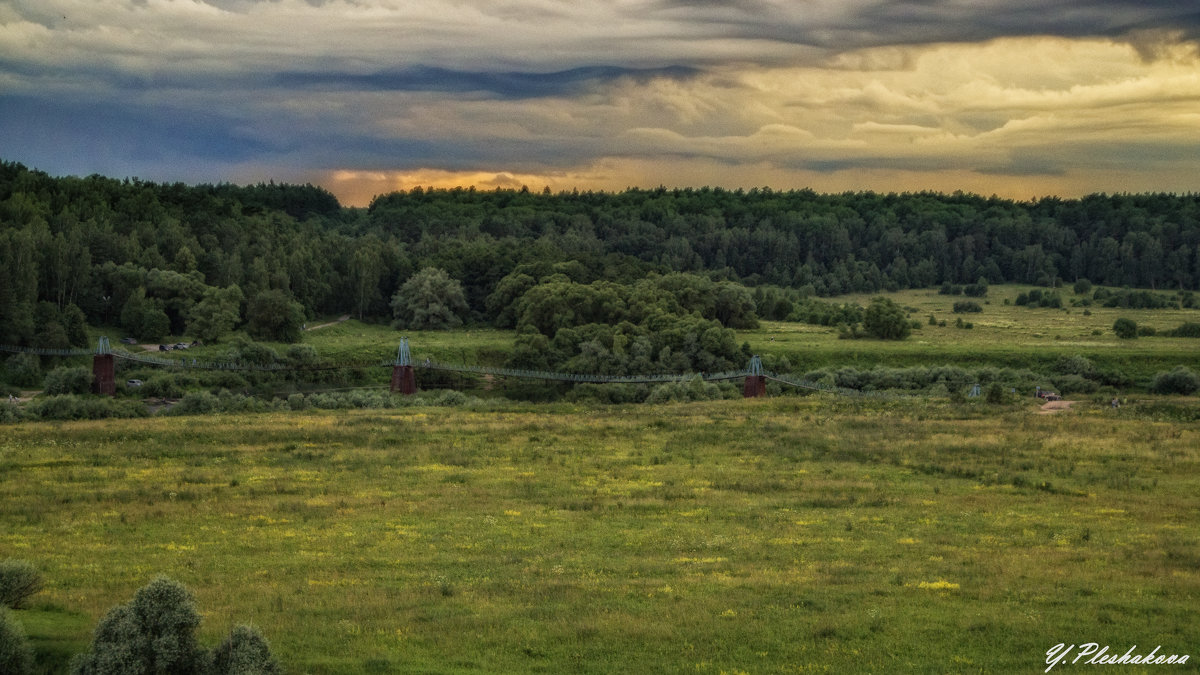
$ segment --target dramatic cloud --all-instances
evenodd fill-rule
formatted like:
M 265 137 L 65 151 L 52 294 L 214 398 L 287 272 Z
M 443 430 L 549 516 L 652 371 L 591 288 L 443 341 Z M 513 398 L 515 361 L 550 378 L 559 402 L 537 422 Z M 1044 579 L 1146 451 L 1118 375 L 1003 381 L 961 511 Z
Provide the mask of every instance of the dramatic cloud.
M 835 190 L 959 189 L 1024 197 L 1054 192 L 1192 190 L 1200 159 L 1200 12 L 1180 2 L 1115 0 L 1081 3 L 1038 0 L 746 0 L 734 1 L 622 0 L 581 4 L 551 0 L 16 0 L 0 7 L 0 156 L 55 173 L 134 175 L 153 180 L 306 180 L 323 183 L 350 203 L 364 203 L 377 193 L 418 184 L 613 189 L 646 184 L 800 187 Z

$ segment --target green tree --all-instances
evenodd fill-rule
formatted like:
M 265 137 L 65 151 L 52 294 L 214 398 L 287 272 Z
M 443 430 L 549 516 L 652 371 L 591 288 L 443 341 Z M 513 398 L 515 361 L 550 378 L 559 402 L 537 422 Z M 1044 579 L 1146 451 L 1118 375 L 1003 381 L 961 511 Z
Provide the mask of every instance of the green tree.
M 16 559 L 7 559 L 0 562 L 0 606 L 4 606 L 14 609 L 19 609 L 23 607 L 29 597 L 38 593 L 43 588 L 43 578 L 36 568 L 28 561 Z
M 383 244 L 373 235 L 368 235 L 354 252 L 351 271 L 356 313 L 360 320 L 364 318 L 364 313 L 379 296 L 379 282 L 384 269 L 384 263 L 380 250 Z
M 8 382 L 20 386 L 36 387 L 42 379 L 40 358 L 34 354 L 28 353 L 17 353 L 9 357 L 5 362 L 5 375 Z
M 1159 372 L 1155 377 L 1151 389 L 1154 393 L 1191 395 L 1200 389 L 1200 376 L 1184 366 L 1178 366 L 1172 370 L 1165 372 Z
M 169 334 L 171 325 L 169 317 L 158 302 L 150 302 L 142 309 L 139 322 L 136 326 L 134 332 L 136 337 L 143 342 L 156 342 L 162 340 Z
M 83 312 L 77 305 L 70 303 L 60 312 L 60 318 L 71 346 L 80 347 L 86 347 L 89 343 L 86 318 Z
M 1114 323 L 1113 330 L 1117 337 L 1123 339 L 1135 339 L 1138 335 L 1138 326 L 1133 320 L 1123 317 L 1117 319 Z
M 209 671 L 210 675 L 276 675 L 281 672 L 279 665 L 272 655 L 267 641 L 251 626 L 239 625 L 232 630 L 226 640 L 213 651 L 212 665 Z
M 731 282 L 722 282 L 716 285 L 714 316 L 723 325 L 730 328 L 749 329 L 758 327 L 758 320 L 755 314 L 756 307 L 751 294 L 744 286 Z
M 866 309 L 863 316 L 863 322 L 864 330 L 870 335 L 878 339 L 895 340 L 902 340 L 908 337 L 911 331 L 911 326 L 902 308 L 890 299 L 877 296 Z
M 161 300 L 146 298 L 145 289 L 138 287 L 132 292 L 121 309 L 121 326 L 139 340 L 146 342 L 154 342 L 165 338 L 170 330 L 170 317 L 163 311 Z
M 188 330 L 190 334 L 206 343 L 215 343 L 236 326 L 240 319 L 240 308 L 243 298 L 242 290 L 236 284 L 225 288 L 210 288 L 205 291 L 201 300 L 192 307 Z
M 267 290 L 258 294 L 250 301 L 246 314 L 246 329 L 254 339 L 290 343 L 300 342 L 302 328 L 305 322 L 305 315 L 303 307 L 282 290 Z
M 51 371 L 46 375 L 44 383 L 45 393 L 49 395 L 78 394 L 86 394 L 90 392 L 93 379 L 93 373 L 86 367 L 60 367 Z
M 462 316 L 468 308 L 461 284 L 439 268 L 424 268 L 406 281 L 394 295 L 391 304 L 395 319 L 394 326 L 399 329 L 446 329 L 462 325 Z
M 33 653 L 23 630 L 7 608 L 0 606 L 0 672 L 10 675 L 25 675 L 32 673 L 33 663 Z
M 165 577 L 159 577 L 138 591 L 130 603 L 114 607 L 101 620 L 96 629 L 89 649 L 75 658 L 71 670 L 74 675 L 156 675 L 161 674 L 188 675 L 204 673 L 207 665 L 207 654 L 197 643 L 194 633 L 201 620 L 191 595 L 182 585 Z

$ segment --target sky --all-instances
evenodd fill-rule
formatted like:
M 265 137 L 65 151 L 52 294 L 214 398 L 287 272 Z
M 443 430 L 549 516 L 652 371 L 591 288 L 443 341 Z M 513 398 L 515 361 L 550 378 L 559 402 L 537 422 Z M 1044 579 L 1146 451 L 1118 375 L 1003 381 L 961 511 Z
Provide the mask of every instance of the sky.
M 1019 199 L 1107 192 L 1200 192 L 1200 6 L 1190 0 L 375 0 L 4 0 L 0 2 L 0 158 L 58 175 L 101 175 L 187 183 L 295 182 L 322 185 L 347 205 L 366 206 L 375 195 L 418 186 L 616 191 L 631 187 L 811 188 L 818 191 L 961 191 Z

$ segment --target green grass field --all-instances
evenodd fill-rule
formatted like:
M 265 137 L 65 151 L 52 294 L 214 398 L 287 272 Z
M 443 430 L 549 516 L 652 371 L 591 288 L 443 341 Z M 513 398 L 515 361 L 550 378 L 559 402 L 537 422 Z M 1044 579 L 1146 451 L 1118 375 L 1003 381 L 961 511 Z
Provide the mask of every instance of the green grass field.
M 194 417 L 7 426 L 0 444 L 0 556 L 30 559 L 44 572 L 48 585 L 29 609 L 17 612 L 50 673 L 85 645 L 98 617 L 160 573 L 190 587 L 204 616 L 201 640 L 212 646 L 233 623 L 253 622 L 267 636 L 289 673 L 583 673 L 1042 672 L 1046 650 L 1058 643 L 1090 642 L 1181 654 L 1200 650 L 1200 529 L 1200 422 L 1157 422 L 1137 406 L 1114 410 L 1088 404 L 1058 415 L 1038 415 L 1032 405 L 1001 407 L 916 400 L 881 402 L 815 396 L 663 406 L 599 407 L 505 404 L 486 409 L 411 408 L 402 410 Z
M 1115 368 L 1147 381 L 1156 373 L 1182 364 L 1200 371 L 1200 340 L 1157 336 L 1127 340 L 1117 339 L 1111 328 L 1118 317 L 1128 317 L 1161 333 L 1185 322 L 1200 322 L 1200 309 L 1162 310 L 1137 310 L 1099 307 L 1054 309 L 1021 307 L 1011 304 L 1019 294 L 1034 287 L 993 286 L 986 299 L 974 299 L 984 307 L 982 313 L 952 314 L 953 302 L 970 298 L 940 295 L 935 288 L 880 294 L 911 310 L 910 318 L 921 324 L 907 340 L 894 342 L 875 340 L 841 340 L 835 328 L 788 322 L 764 321 L 759 329 L 738 331 L 738 342 L 748 342 L 755 353 L 786 357 L 796 371 L 847 365 L 860 368 L 952 365 L 971 368 L 989 366 L 1050 370 L 1059 358 L 1078 355 L 1091 359 L 1098 367 Z M 333 361 L 352 360 L 365 354 L 372 359 L 392 359 L 401 335 L 409 337 L 415 358 L 431 357 L 443 362 L 500 365 L 511 349 L 514 332 L 490 329 L 398 332 L 386 326 L 350 322 L 305 333 L 305 342 L 314 346 L 323 357 Z M 839 296 L 825 301 L 866 305 L 874 294 Z M 958 317 L 975 325 L 970 330 L 954 327 Z M 1075 297 L 1069 288 L 1059 290 L 1067 304 Z M 928 326 L 929 314 L 947 326 Z
M 1144 310 L 1097 307 L 1029 308 L 1011 304 L 1019 293 L 1029 291 L 1032 287 L 992 286 L 986 299 L 939 295 L 936 289 L 910 290 L 882 295 L 911 310 L 910 318 L 921 325 L 907 340 L 893 342 L 874 340 L 838 340 L 837 329 L 790 322 L 764 322 L 759 329 L 739 332 L 739 341 L 748 341 L 756 352 L 786 357 L 800 371 L 831 365 L 867 368 L 877 365 L 898 367 L 923 365 L 992 366 L 1048 370 L 1060 356 L 1085 356 L 1101 367 L 1119 368 L 1134 377 L 1147 378 L 1181 364 L 1200 371 L 1200 340 L 1157 336 L 1127 340 L 1117 339 L 1111 328 L 1118 317 L 1126 317 L 1162 332 L 1186 322 L 1200 322 L 1200 309 Z M 953 303 L 964 299 L 979 302 L 983 308 L 981 313 L 953 314 Z M 831 302 L 867 305 L 872 295 L 832 297 Z M 968 330 L 954 327 L 958 317 L 975 326 Z M 1066 304 L 1075 297 L 1069 288 L 1060 290 Z M 947 326 L 928 326 L 929 314 Z
M 759 329 L 737 331 L 737 341 L 749 343 L 753 352 L 766 356 L 786 357 L 792 370 L 800 373 L 818 368 L 848 366 L 859 368 L 946 365 L 975 368 L 987 366 L 1017 368 L 1049 373 L 1061 357 L 1084 356 L 1101 369 L 1116 369 L 1145 384 L 1157 373 L 1182 364 L 1200 372 L 1200 340 L 1159 336 L 1119 340 L 1111 329 L 1117 317 L 1127 317 L 1161 332 L 1188 322 L 1200 322 L 1200 309 L 1138 310 L 1097 307 L 1059 309 L 1019 307 L 1011 304 L 1018 294 L 1032 289 L 1024 286 L 992 286 L 986 299 L 976 299 L 983 307 L 982 313 L 954 314 L 951 309 L 963 296 L 939 295 L 936 289 L 911 290 L 881 294 L 912 310 L 909 318 L 921 325 L 904 341 L 841 340 L 835 328 L 788 322 L 763 321 Z M 445 363 L 502 366 L 513 346 L 514 331 L 478 328 L 443 331 L 398 331 L 385 324 L 373 324 L 350 320 L 303 333 L 303 342 L 314 347 L 323 361 L 333 363 L 376 363 L 395 358 L 401 336 L 409 337 L 414 359 L 432 358 Z M 218 345 L 187 351 L 186 358 L 221 359 L 226 347 Z M 868 304 L 872 295 L 848 295 L 822 300 L 830 302 Z M 368 371 L 378 384 L 386 383 L 389 373 L 383 369 Z M 975 325 L 971 330 L 954 327 L 958 317 Z M 1075 297 L 1069 288 L 1059 290 L 1067 304 Z M 947 326 L 928 326 L 929 314 Z M 282 355 L 288 345 L 273 345 Z M 458 384 L 470 386 L 465 378 Z

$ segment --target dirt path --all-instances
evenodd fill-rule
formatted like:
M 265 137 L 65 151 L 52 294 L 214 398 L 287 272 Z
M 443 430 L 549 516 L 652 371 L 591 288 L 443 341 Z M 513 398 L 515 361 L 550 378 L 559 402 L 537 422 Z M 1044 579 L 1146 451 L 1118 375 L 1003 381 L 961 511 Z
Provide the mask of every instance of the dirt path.
M 335 325 L 342 322 L 346 321 L 350 319 L 350 315 L 343 315 L 334 321 L 314 326 L 304 328 L 304 330 L 309 331 L 315 330 Z
M 1047 402 L 1041 406 L 1038 414 L 1052 414 L 1067 410 L 1076 402 L 1074 401 L 1060 400 L 1058 401 L 1051 401 Z

